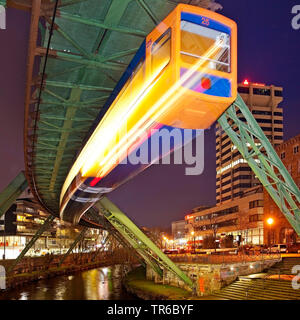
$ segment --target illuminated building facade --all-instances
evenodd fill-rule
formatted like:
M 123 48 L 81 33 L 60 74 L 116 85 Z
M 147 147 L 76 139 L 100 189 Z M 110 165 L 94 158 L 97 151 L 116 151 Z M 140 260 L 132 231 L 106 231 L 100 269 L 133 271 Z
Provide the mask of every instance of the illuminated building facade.
M 175 246 L 178 247 L 183 246 L 186 244 L 185 229 L 185 220 L 180 220 L 172 222 L 172 235 L 174 243 Z
M 200 246 L 205 236 L 215 234 L 219 240 L 224 236 L 233 234 L 234 240 L 237 240 L 239 235 L 241 240 L 240 244 L 263 244 L 264 238 L 263 222 L 264 216 L 264 203 L 262 186 L 258 186 L 245 191 L 242 197 L 241 197 L 217 206 L 191 213 L 185 216 L 186 224 L 186 237 L 190 239 L 195 236 L 196 245 Z
M 300 242 L 300 237 L 297 237 L 297 235 L 285 217 L 274 202 L 267 192 L 265 190 L 265 203 L 264 207 L 265 211 L 265 243 L 291 243 Z M 300 187 L 300 134 L 282 143 L 280 146 L 276 147 L 276 150 L 282 161 L 288 170 L 296 184 Z M 272 223 L 268 224 L 267 222 L 270 217 Z
M 4 254 L 6 259 L 15 259 L 24 248 L 26 244 L 30 241 L 32 237 L 44 222 L 48 216 L 34 200 L 30 192 L 30 189 L 26 189 L 20 197 L 0 219 L 0 259 L 2 259 Z M 43 255 L 47 253 L 61 254 L 65 253 L 81 231 L 74 227 L 67 226 L 67 224 L 56 218 L 51 224 L 51 225 L 40 237 L 35 243 L 32 249 L 29 250 L 28 255 Z M 86 234 L 84 239 L 81 244 L 81 248 L 87 249 L 95 245 L 99 235 L 99 230 L 93 229 L 89 229 Z
M 218 205 L 237 199 L 242 196 L 247 189 L 260 185 L 260 183 L 248 165 L 245 159 L 243 159 L 239 152 L 233 144 L 227 135 L 217 123 L 216 128 L 216 201 Z M 246 80 L 243 83 L 238 85 L 238 91 L 267 137 L 275 147 L 282 143 L 283 139 L 283 109 L 279 105 L 282 100 L 282 87 L 268 86 L 263 84 L 253 83 Z

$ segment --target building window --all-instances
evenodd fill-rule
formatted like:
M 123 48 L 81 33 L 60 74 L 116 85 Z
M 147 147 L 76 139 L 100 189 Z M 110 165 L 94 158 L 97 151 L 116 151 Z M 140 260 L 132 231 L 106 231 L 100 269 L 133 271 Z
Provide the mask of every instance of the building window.
M 283 121 L 281 120 L 274 120 L 274 123 L 277 124 L 283 124 Z
M 249 94 L 249 87 L 238 87 L 238 92 L 240 93 Z
M 274 116 L 283 116 L 283 113 L 281 112 L 274 112 Z
M 255 120 L 259 123 L 272 123 L 272 120 L 270 119 L 257 119 Z
M 263 200 L 259 199 L 259 200 L 250 201 L 249 204 L 249 209 L 255 208 L 258 207 L 263 207 L 264 203 L 263 205 Z
M 282 91 L 280 90 L 275 90 L 275 96 L 282 97 Z
M 261 95 L 270 96 L 271 92 L 270 89 L 264 89 L 254 88 L 253 90 L 253 94 L 257 95 Z
M 282 158 L 280 159 L 285 159 L 285 152 L 282 152 L 280 156 Z
M 283 136 L 274 136 L 274 139 L 279 140 L 283 140 Z
M 272 115 L 272 112 L 268 111 L 254 110 L 252 110 L 252 114 L 261 115 Z
M 253 222 L 262 221 L 263 219 L 263 215 L 259 214 L 254 214 L 256 215 L 250 215 L 249 218 L 249 222 Z
M 299 151 L 299 146 L 297 145 L 298 146 L 294 146 L 293 150 L 294 154 L 298 153 Z
M 270 127 L 262 127 L 260 128 L 264 131 L 272 131 L 272 128 Z

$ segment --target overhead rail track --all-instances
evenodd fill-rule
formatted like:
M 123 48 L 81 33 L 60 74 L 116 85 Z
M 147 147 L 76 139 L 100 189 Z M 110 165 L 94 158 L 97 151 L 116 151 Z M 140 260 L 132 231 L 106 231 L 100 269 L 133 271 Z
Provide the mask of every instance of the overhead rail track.
M 7 6 L 31 11 L 31 21 L 28 52 L 25 106 L 24 150 L 26 177 L 35 197 L 48 212 L 58 216 L 59 194 L 65 178 L 79 151 L 82 147 L 99 112 L 105 108 L 105 103 L 147 34 L 180 2 L 186 3 L 189 1 L 143 0 L 62 0 L 58 1 L 40 0 L 7 0 Z M 39 71 L 35 66 L 40 64 Z

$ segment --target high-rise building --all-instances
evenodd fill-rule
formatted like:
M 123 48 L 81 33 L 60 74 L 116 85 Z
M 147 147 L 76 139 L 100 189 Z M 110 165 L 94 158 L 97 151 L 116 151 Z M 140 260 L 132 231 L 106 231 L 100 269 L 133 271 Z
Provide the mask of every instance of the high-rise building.
M 243 196 L 244 191 L 250 188 L 260 185 L 259 181 L 254 174 L 235 146 L 227 135 L 217 123 L 216 130 L 216 201 L 218 205 L 228 202 Z M 283 110 L 279 103 L 283 101 L 282 94 L 282 87 L 277 87 L 273 85 L 269 86 L 262 84 L 245 81 L 238 85 L 238 91 L 241 96 L 267 137 L 275 148 L 283 141 Z

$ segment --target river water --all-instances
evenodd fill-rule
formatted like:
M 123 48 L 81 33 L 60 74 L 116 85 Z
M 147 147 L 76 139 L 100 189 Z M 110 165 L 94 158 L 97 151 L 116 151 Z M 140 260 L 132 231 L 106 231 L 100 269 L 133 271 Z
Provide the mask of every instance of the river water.
M 122 265 L 114 265 L 116 266 L 105 267 L 79 272 L 73 275 L 60 276 L 48 279 L 41 280 L 27 284 L 20 288 L 13 289 L 9 291 L 0 293 L 0 300 L 131 300 L 135 299 L 133 296 L 126 292 L 122 285 Z

